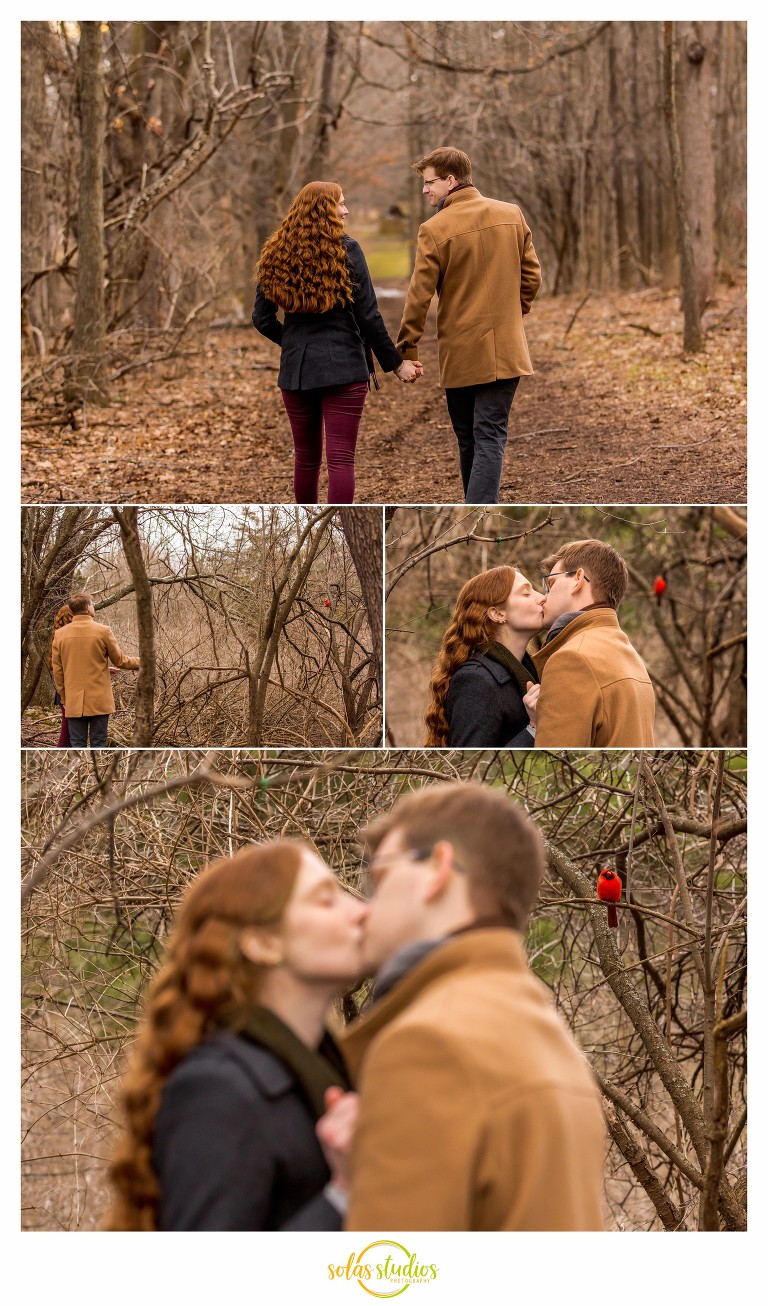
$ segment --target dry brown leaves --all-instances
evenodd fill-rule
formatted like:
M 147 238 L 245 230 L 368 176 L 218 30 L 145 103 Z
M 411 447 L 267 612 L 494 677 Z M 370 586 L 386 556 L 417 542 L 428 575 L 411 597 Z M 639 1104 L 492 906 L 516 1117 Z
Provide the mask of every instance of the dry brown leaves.
M 565 334 L 582 296 L 547 298 L 535 303 L 526 325 L 536 375 L 522 380 L 512 411 L 501 497 L 502 502 L 687 503 L 746 502 L 746 315 L 744 286 L 723 287 L 705 316 L 706 348 L 699 356 L 682 356 L 682 318 L 677 294 L 656 290 L 590 296 Z M 22 491 L 24 502 L 292 502 L 292 441 L 277 386 L 277 349 L 248 326 L 211 331 L 197 355 L 130 372 L 114 386 L 111 407 L 86 413 L 80 430 L 73 430 L 54 394 L 39 385 L 23 404 Z M 422 352 L 426 379 L 410 387 L 387 375 L 367 403 L 358 445 L 356 498 L 359 502 L 422 503 L 460 502 L 462 497 L 455 443 L 438 381 L 434 319 L 430 318 Z M 402 297 L 382 298 L 382 312 L 392 335 L 398 330 Z

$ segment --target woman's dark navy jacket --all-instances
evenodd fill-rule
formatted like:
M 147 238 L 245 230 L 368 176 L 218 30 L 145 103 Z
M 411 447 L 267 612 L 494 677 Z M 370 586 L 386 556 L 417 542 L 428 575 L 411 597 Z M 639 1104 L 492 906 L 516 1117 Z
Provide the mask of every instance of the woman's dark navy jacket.
M 220 1030 L 192 1050 L 171 1073 L 164 1086 L 155 1123 L 152 1163 L 160 1185 L 159 1229 L 163 1231 L 217 1230 L 221 1231 L 294 1230 L 339 1231 L 342 1218 L 321 1191 L 331 1176 L 315 1133 L 314 1117 L 292 1071 L 272 1052 L 244 1036 Z
M 483 654 L 476 654 L 464 662 L 453 674 L 446 697 L 445 713 L 448 724 L 447 747 L 533 747 L 534 740 L 527 728 L 529 719 L 517 682 L 511 672 L 499 663 Z M 535 682 L 539 679 L 533 663 L 527 653 L 522 658 L 523 667 L 532 671 L 531 679 Z
M 343 241 L 351 274 L 354 302 L 348 307 L 339 306 L 322 313 L 285 313 L 283 324 L 277 319 L 278 307 L 258 289 L 252 316 L 253 324 L 259 332 L 282 347 L 278 384 L 284 390 L 303 390 L 368 381 L 370 371 L 365 349 L 366 344 L 379 361 L 383 371 L 394 371 L 403 363 L 402 356 L 389 336 L 378 308 L 374 289 L 362 249 L 354 239 L 344 235 Z

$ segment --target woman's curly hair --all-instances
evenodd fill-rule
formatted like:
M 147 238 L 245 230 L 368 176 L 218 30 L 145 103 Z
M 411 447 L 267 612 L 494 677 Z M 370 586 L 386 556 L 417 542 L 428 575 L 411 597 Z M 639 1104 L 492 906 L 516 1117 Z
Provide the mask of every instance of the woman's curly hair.
M 305 845 L 298 841 L 284 840 L 246 847 L 233 856 L 215 862 L 195 879 L 182 900 L 164 962 L 149 989 L 143 1018 L 119 1095 L 125 1126 L 108 1172 L 114 1191 L 114 1201 L 102 1228 L 113 1231 L 156 1231 L 160 1193 L 152 1162 L 154 1126 L 164 1084 L 174 1067 L 210 1033 L 257 1000 L 261 968 L 244 958 L 239 943 L 241 931 L 248 926 L 273 926 L 279 922 L 295 885 Z
M 67 603 L 58 609 L 53 621 L 51 637 L 49 648 L 49 665 L 52 670 L 52 658 L 53 640 L 57 630 L 71 623 L 73 619 L 73 613 Z
M 350 304 L 355 297 L 343 241 L 344 225 L 336 210 L 343 191 L 337 183 L 320 181 L 306 184 L 296 197 L 281 224 L 264 245 L 255 272 L 255 278 L 263 294 L 286 312 L 323 313 L 336 306 Z
M 444 634 L 430 683 L 430 700 L 425 719 L 427 730 L 426 747 L 446 747 L 448 735 L 448 724 L 445 713 L 445 703 L 451 679 L 456 670 L 469 658 L 478 652 L 483 652 L 494 638 L 493 626 L 487 615 L 491 607 L 504 605 L 511 592 L 517 573 L 513 566 L 501 565 L 483 572 L 467 581 L 458 595 L 451 622 Z

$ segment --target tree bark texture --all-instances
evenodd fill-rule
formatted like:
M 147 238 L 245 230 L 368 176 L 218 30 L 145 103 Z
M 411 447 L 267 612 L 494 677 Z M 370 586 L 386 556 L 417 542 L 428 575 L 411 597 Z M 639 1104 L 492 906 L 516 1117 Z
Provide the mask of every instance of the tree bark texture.
M 715 278 L 715 168 L 713 146 L 714 79 L 717 55 L 716 36 L 718 26 L 717 22 L 681 22 L 679 26 L 680 36 L 680 122 L 683 159 L 685 200 L 691 237 L 699 313 L 703 312 L 706 306 L 713 299 Z
M 336 81 L 336 67 L 339 44 L 338 23 L 329 20 L 326 24 L 326 33 L 321 80 L 320 101 L 318 107 L 314 146 L 307 167 L 308 180 L 325 178 L 329 165 L 331 134 L 335 124 L 336 110 L 334 99 L 334 89 Z
M 45 191 L 43 169 L 44 151 L 42 147 L 46 133 L 45 73 L 48 26 L 47 22 L 21 22 L 22 61 L 21 65 L 22 123 L 21 146 L 21 222 L 22 226 L 21 269 L 22 287 L 45 263 L 46 239 Z M 44 334 L 47 327 L 45 307 L 46 283 L 44 279 L 33 284 L 22 300 L 24 343 L 31 342 L 41 357 L 46 351 Z
M 109 403 L 105 354 L 104 265 L 104 194 L 103 190 L 104 138 L 106 106 L 103 66 L 101 23 L 90 21 L 81 24 L 78 68 L 81 124 L 80 182 L 78 210 L 78 255 L 74 334 L 72 344 L 74 360 L 66 386 L 65 397 L 69 403 Z
M 156 662 L 151 587 L 144 560 L 138 526 L 138 507 L 130 506 L 121 509 L 113 508 L 113 513 L 119 525 L 124 555 L 133 581 L 136 603 L 140 665 L 137 675 L 134 725 L 132 743 L 133 747 L 145 747 L 151 745 L 154 732 L 154 704 L 156 673 Z
M 383 620 L 382 615 L 383 593 L 383 536 L 381 512 L 371 508 L 342 507 L 339 511 L 343 531 L 360 582 L 372 638 L 374 664 L 380 687 L 382 684 L 383 658 Z
M 685 198 L 682 159 L 677 118 L 674 61 L 674 24 L 670 21 L 664 21 L 664 104 L 677 224 L 682 300 L 684 319 L 684 349 L 688 352 L 697 352 L 703 348 L 703 344 L 692 241 Z

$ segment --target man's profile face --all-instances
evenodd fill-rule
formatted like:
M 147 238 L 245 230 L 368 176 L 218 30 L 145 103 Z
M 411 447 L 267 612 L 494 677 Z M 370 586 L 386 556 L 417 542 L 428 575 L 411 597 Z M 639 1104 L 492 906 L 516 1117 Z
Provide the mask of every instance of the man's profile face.
M 391 956 L 402 947 L 423 937 L 425 862 L 429 856 L 429 850 L 414 850 L 407 847 L 399 830 L 395 828 L 384 837 L 372 857 L 368 871 L 368 913 L 363 923 L 362 957 L 366 972 L 375 972 Z
M 423 192 L 434 209 L 455 187 L 456 179 L 451 175 L 445 178 L 438 177 L 434 169 L 430 167 L 422 176 Z
M 574 610 L 578 607 L 578 603 L 573 594 L 573 587 L 578 576 L 566 573 L 560 560 L 554 564 L 551 572 L 544 582 L 545 597 L 543 606 L 544 620 L 544 627 L 548 628 L 558 617 Z

